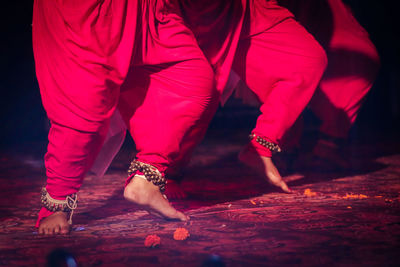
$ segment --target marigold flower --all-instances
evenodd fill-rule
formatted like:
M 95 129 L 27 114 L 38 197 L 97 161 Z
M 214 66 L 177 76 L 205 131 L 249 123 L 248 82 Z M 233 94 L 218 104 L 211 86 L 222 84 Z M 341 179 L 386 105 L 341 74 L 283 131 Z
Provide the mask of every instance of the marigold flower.
M 310 197 L 316 196 L 318 194 L 316 192 L 312 192 L 311 189 L 307 188 L 306 190 L 305 188 L 304 194 L 305 196 Z
M 346 196 L 343 197 L 343 199 L 362 199 L 369 198 L 366 195 L 362 194 L 355 194 L 349 193 L 351 194 L 346 193 Z
M 183 228 L 177 228 L 174 233 L 173 236 L 174 239 L 177 240 L 183 240 L 187 239 L 190 235 L 187 229 Z
M 159 245 L 160 243 L 160 237 L 156 235 L 148 235 L 145 240 L 144 243 L 145 247 L 155 247 Z

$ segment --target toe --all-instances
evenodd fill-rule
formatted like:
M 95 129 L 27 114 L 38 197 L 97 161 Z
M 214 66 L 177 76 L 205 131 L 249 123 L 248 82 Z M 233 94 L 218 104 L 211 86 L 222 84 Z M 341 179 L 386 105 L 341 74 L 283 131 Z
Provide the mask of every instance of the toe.
M 61 229 L 60 233 L 63 234 L 68 234 L 70 229 L 69 225 L 63 225 L 61 228 Z
M 186 214 L 184 214 L 180 212 L 176 212 L 178 213 L 177 215 L 179 220 L 184 221 L 189 221 L 190 219 L 190 217 L 185 215 Z
M 50 235 L 51 233 L 51 231 L 50 233 L 51 229 L 47 227 L 44 229 L 44 234 L 46 235 Z
M 54 228 L 54 234 L 59 234 L 60 233 L 61 227 L 58 225 L 57 224 Z
M 293 191 L 288 187 L 286 183 L 282 180 L 280 188 L 285 192 L 288 193 L 293 193 Z

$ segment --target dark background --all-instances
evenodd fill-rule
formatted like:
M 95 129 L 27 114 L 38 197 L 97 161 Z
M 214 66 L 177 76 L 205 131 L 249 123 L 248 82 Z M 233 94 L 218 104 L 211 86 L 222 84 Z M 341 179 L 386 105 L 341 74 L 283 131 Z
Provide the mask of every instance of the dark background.
M 38 86 L 35 76 L 33 56 L 31 42 L 31 25 L 33 1 L 20 1 L 2 3 L 0 27 L 1 36 L 0 47 L 1 54 L 0 75 L 0 87 L 1 91 L 0 104 L 0 148 L 13 146 L 17 144 L 46 141 L 48 128 L 48 124 L 45 113 L 42 107 Z M 352 137 L 361 140 L 374 140 L 378 138 L 394 138 L 399 136 L 400 106 L 400 70 L 399 66 L 400 54 L 399 31 L 398 27 L 397 12 L 393 5 L 394 1 L 371 1 L 354 0 L 346 2 L 351 6 L 356 17 L 369 33 L 381 56 L 381 67 L 379 75 L 363 106 L 355 126 L 352 130 Z M 210 127 L 216 129 L 221 128 L 250 127 L 255 123 L 256 110 L 231 101 L 227 107 L 219 110 Z M 240 121 L 237 117 L 243 117 Z

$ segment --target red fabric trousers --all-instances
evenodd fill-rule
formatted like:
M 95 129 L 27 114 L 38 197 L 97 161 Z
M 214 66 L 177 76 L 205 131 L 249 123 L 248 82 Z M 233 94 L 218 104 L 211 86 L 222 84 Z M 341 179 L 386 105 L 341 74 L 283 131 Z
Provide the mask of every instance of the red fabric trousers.
M 261 104 L 260 110 L 261 114 L 253 131 L 256 135 L 263 136 L 273 143 L 280 144 L 285 133 L 292 126 L 311 98 L 326 66 L 326 57 L 322 48 L 308 32 L 293 19 L 288 18 L 265 32 L 244 38 L 240 41 L 233 65 L 233 69 L 241 78 L 256 96 Z M 271 156 L 271 152 L 254 141 L 250 145 L 254 147 L 260 155 Z
M 117 106 L 128 123 L 138 149 L 137 158 L 141 161 L 154 165 L 162 172 L 167 167 L 171 157 L 179 151 L 180 143 L 188 130 L 198 122 L 211 102 L 214 92 L 214 79 L 212 69 L 198 46 L 192 32 L 183 24 L 177 2 L 173 1 L 148 1 L 128 0 L 114 1 L 110 0 L 70 1 L 54 1 L 36 0 L 34 5 L 33 26 L 33 44 L 37 74 L 44 106 L 51 122 L 48 150 L 45 156 L 47 180 L 46 188 L 53 198 L 60 199 L 78 191 L 85 175 L 92 165 L 102 145 L 108 129 L 110 118 Z M 52 213 L 43 208 L 39 214 L 39 220 Z
M 112 1 L 52 1 L 38 0 L 34 2 L 33 25 L 33 45 L 37 76 L 44 107 L 51 122 L 51 127 L 48 138 L 49 144 L 45 159 L 47 179 L 47 189 L 54 198 L 62 198 L 77 191 L 84 175 L 93 162 L 101 146 L 107 130 L 109 119 L 115 109 L 118 100 L 119 90 L 128 70 L 132 53 L 135 34 L 136 14 L 137 9 L 133 2 L 123 1 L 118 4 Z
M 310 34 L 292 18 L 292 14 L 285 9 L 277 5 L 275 1 L 228 1 L 231 5 L 223 1 L 214 1 L 203 10 L 198 6 L 193 13 L 189 11 L 184 14 L 192 14 L 188 19 L 203 51 L 216 70 L 217 86 L 220 96 L 226 83 L 229 72 L 233 69 L 249 87 L 262 104 L 260 109 L 262 113 L 253 132 L 275 143 L 280 144 L 283 136 L 287 130 L 295 121 L 311 98 L 326 66 L 326 55 L 322 48 Z M 181 154 L 175 159 L 176 169 L 188 162 L 188 156 L 198 142 L 199 143 L 204 133 L 204 128 L 198 127 L 192 130 L 182 146 Z M 261 155 L 270 157 L 272 152 L 253 141 L 249 144 Z M 213 106 L 201 120 L 205 126 L 216 110 L 216 106 Z M 206 13 L 209 15 L 203 18 L 195 15 Z M 232 17 L 231 27 L 225 22 Z M 220 4 L 224 5 L 220 8 L 209 8 Z M 229 49 L 224 52 L 224 45 L 229 44 Z M 213 27 L 208 31 L 208 25 L 212 22 Z M 217 28 L 219 33 L 213 31 Z M 244 15 L 241 17 L 236 13 Z M 215 45 L 220 43 L 220 47 Z M 210 9 L 214 11 L 210 13 Z
M 328 58 L 328 66 L 309 105 L 311 109 L 321 121 L 320 132 L 335 138 L 346 138 L 351 127 L 354 123 L 362 103 L 373 84 L 379 68 L 379 57 L 375 47 L 369 38 L 368 34 L 356 20 L 351 11 L 341 0 L 308 1 L 306 5 L 293 0 L 281 0 L 281 3 L 288 7 L 305 27 L 310 31 L 326 50 Z M 296 125 L 297 130 L 292 131 L 290 143 L 294 143 L 300 137 L 302 125 Z
M 179 62 L 172 65 L 139 66 L 133 67 L 121 89 L 121 95 L 118 107 L 135 142 L 137 151 L 136 157 L 142 162 L 154 165 L 162 172 L 169 166 L 172 157 L 176 157 L 179 153 L 182 142 L 189 130 L 197 126 L 202 114 L 207 111 L 211 103 L 217 102 L 212 90 L 214 83 L 212 68 L 205 59 L 193 59 Z

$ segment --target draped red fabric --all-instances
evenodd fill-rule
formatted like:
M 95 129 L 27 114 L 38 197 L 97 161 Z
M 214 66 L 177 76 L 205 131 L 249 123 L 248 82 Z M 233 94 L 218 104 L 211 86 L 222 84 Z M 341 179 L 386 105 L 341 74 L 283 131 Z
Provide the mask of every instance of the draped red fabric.
M 276 1 L 247 0 L 235 1 L 204 1 L 182 0 L 181 5 L 185 19 L 195 35 L 201 48 L 215 70 L 217 92 L 221 95 L 225 88 L 230 72 L 234 70 L 258 99 L 261 104 L 260 109 L 262 113 L 259 117 L 255 128 L 253 132 L 275 143 L 280 144 L 285 133 L 295 121 L 310 100 L 326 65 L 326 56 L 322 48 L 310 34 L 294 20 L 291 12 L 278 5 Z M 175 158 L 176 169 L 188 162 L 188 157 L 196 144 L 200 141 L 205 132 L 199 127 L 191 130 L 187 138 L 183 142 L 180 155 Z M 249 144 L 261 155 L 270 157 L 272 152 L 253 141 Z M 210 112 L 201 119 L 202 125 L 207 124 L 215 112 Z
M 110 118 L 118 106 L 121 115 L 125 118 L 138 149 L 138 160 L 154 165 L 162 172 L 167 168 L 171 156 L 178 153 L 181 140 L 200 118 L 210 104 L 214 93 L 214 81 L 213 70 L 198 46 L 194 36 L 185 24 L 177 1 L 135 0 L 120 0 L 56 1 L 36 0 L 34 4 L 33 25 L 33 45 L 37 75 L 44 107 L 51 122 L 48 148 L 45 158 L 47 181 L 46 189 L 54 199 L 63 199 L 67 196 L 78 191 L 86 174 L 93 164 L 102 146 L 110 124 Z M 39 214 L 38 222 L 51 213 L 43 208 Z
M 193 0 L 181 0 L 180 4 L 183 11 L 183 16 L 186 22 L 195 35 L 199 45 L 214 68 L 217 82 L 216 85 L 218 91 L 222 92 L 227 82 L 239 40 L 249 36 L 261 33 L 271 28 L 286 19 L 293 16 L 288 10 L 277 5 L 276 0 L 218 0 L 220 1 L 210 0 L 199 1 Z

